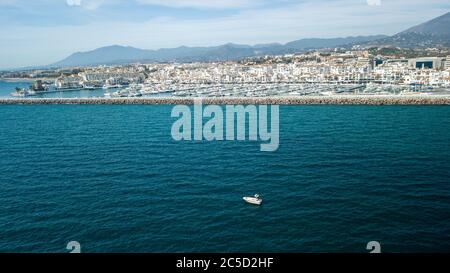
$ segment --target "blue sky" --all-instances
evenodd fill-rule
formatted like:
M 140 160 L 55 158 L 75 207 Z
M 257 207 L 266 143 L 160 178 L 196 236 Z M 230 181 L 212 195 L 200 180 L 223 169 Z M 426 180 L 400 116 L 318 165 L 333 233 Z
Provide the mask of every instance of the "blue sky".
M 416 24 L 423 22 L 450 11 L 450 0 L 255 0 L 34 0 L 0 0 L 0 69 L 47 64 L 60 60 L 74 52 L 94 49 L 98 47 L 117 44 L 149 49 L 156 49 L 164 47 L 220 45 L 229 42 L 247 44 L 254 44 L 276 42 L 286 42 L 302 38 L 319 37 L 335 37 L 380 34 L 394 34 Z

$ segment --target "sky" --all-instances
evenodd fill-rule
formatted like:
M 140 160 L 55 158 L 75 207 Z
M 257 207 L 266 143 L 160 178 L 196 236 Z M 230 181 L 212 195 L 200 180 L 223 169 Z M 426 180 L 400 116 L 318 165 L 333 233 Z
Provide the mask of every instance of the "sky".
M 111 45 L 124 45 L 147 49 L 169 48 L 183 46 L 208 46 L 232 43 L 253 45 L 257 44 L 278 42 L 283 43 L 303 38 L 324 38 L 382 34 L 391 35 L 450 11 L 450 0 L 444 0 L 33 0 L 0 0 L 0 69 L 4 69 L 51 64 L 62 59 L 75 52 L 92 50 L 99 47 Z

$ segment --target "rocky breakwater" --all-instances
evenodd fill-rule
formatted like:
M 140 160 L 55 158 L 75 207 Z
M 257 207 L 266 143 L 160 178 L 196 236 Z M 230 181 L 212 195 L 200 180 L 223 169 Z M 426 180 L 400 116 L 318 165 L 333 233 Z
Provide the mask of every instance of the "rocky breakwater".
M 184 104 L 188 105 L 200 101 L 204 104 L 231 104 L 235 105 L 242 104 L 259 104 L 282 105 L 316 105 L 325 104 L 348 105 L 450 105 L 450 96 L 444 95 L 430 95 L 418 96 L 420 95 L 404 96 L 395 95 L 389 96 L 373 96 L 348 95 L 344 96 L 297 96 L 275 97 L 207 97 L 203 98 L 185 97 L 152 97 L 130 98 L 6 98 L 0 99 L 0 104 L 7 105 L 15 104 L 30 105 L 72 104 L 91 104 L 95 105 L 132 104 L 165 105 L 169 105 Z

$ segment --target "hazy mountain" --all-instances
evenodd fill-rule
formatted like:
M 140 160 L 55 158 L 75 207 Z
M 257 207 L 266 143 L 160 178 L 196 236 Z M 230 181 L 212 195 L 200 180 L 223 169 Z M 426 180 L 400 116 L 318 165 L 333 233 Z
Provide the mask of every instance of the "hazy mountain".
M 326 48 L 331 48 L 346 45 L 357 43 L 372 41 L 377 40 L 388 37 L 389 36 L 383 35 L 376 35 L 372 36 L 361 36 L 342 38 L 320 39 L 315 38 L 309 39 L 303 39 L 287 43 L 284 47 L 290 49 L 303 49 Z
M 148 57 L 148 51 L 136 48 L 114 45 L 96 49 L 91 51 L 85 52 L 78 52 L 71 55 L 65 59 L 61 61 L 54 64 L 56 66 L 73 66 L 93 64 L 98 64 L 115 62 L 121 60 L 129 60 L 142 59 Z
M 367 46 L 378 46 L 383 45 L 388 46 L 411 47 L 440 46 L 445 46 L 450 47 L 450 12 L 425 23 L 413 27 L 390 37 L 383 35 L 322 39 L 316 38 L 296 40 L 285 44 L 274 43 L 254 45 L 255 46 L 234 44 L 231 43 L 219 46 L 207 47 L 189 47 L 183 46 L 176 48 L 153 50 L 149 50 L 120 46 L 111 46 L 99 48 L 91 51 L 74 53 L 65 59 L 54 64 L 51 66 L 81 66 L 103 64 L 116 64 L 134 62 L 140 61 L 145 62 L 176 62 L 211 61 L 237 60 L 242 58 L 255 56 L 283 54 L 301 52 L 312 49 L 343 47 L 359 44 Z
M 410 48 L 423 47 L 450 47 L 450 12 L 443 15 L 421 24 L 410 28 L 393 36 L 373 42 L 370 42 L 371 45 L 384 45 Z
M 256 46 L 233 44 L 231 43 L 219 46 L 207 47 L 188 47 L 184 46 L 176 48 L 153 50 L 148 50 L 115 45 L 99 48 L 91 51 L 74 53 L 63 60 L 53 64 L 50 66 L 81 66 L 103 64 L 116 64 L 140 61 L 167 62 L 174 61 L 180 62 L 203 61 L 230 60 L 235 60 L 247 57 L 271 54 L 279 54 L 292 53 L 302 51 L 309 49 L 326 48 L 348 45 L 357 42 L 371 41 L 386 37 L 381 34 L 376 36 L 363 36 L 342 38 L 322 39 L 303 39 L 291 42 L 284 45 L 276 43 L 255 45 Z
M 410 34 L 412 33 L 419 34 L 436 35 L 449 37 L 450 35 L 450 12 L 438 17 L 419 25 L 413 27 L 402 32 L 396 35 Z

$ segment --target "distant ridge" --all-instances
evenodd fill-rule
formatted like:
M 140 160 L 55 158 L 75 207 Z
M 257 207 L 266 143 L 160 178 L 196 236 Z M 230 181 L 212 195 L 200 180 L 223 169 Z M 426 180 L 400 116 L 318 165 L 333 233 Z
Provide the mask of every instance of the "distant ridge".
M 448 13 L 416 26 L 412 27 L 393 36 L 371 42 L 368 44 L 379 45 L 384 45 L 402 47 L 410 48 L 425 47 L 450 47 L 450 11 Z
M 421 24 L 418 25 L 408 29 L 396 35 L 408 34 L 409 33 L 423 34 L 441 36 L 450 37 L 450 12 L 448 12 L 448 13 Z
M 331 48 L 357 43 L 372 41 L 387 37 L 383 35 L 377 35 L 373 36 L 362 36 L 341 38 L 321 39 L 317 38 L 296 40 L 283 45 L 278 43 L 254 45 L 256 46 L 234 44 L 230 43 L 224 45 L 209 47 L 189 47 L 183 46 L 175 48 L 151 50 L 140 49 L 128 46 L 121 46 L 117 45 L 102 47 L 91 51 L 75 53 L 64 59 L 49 66 L 57 67 L 82 66 L 105 64 L 120 64 L 140 61 L 163 62 L 183 62 L 206 61 L 218 61 L 235 60 L 247 57 L 266 55 L 293 53 L 310 49 Z
M 316 49 L 342 47 L 349 47 L 353 45 L 374 46 L 392 46 L 409 48 L 432 47 L 450 47 L 450 11 L 448 13 L 421 24 L 408 29 L 390 37 L 385 35 L 363 36 L 340 38 L 332 38 L 328 39 L 312 38 L 293 41 L 285 44 L 276 43 L 253 45 L 255 46 L 234 44 L 230 43 L 224 45 L 209 47 L 191 47 L 183 46 L 175 48 L 152 50 L 140 49 L 132 47 L 115 45 L 103 47 L 91 51 L 83 52 L 77 52 L 62 60 L 51 65 L 53 67 L 84 66 L 104 64 L 119 64 L 135 62 L 184 62 L 207 61 L 219 61 L 236 60 L 248 57 L 270 55 L 286 54 L 306 51 Z

